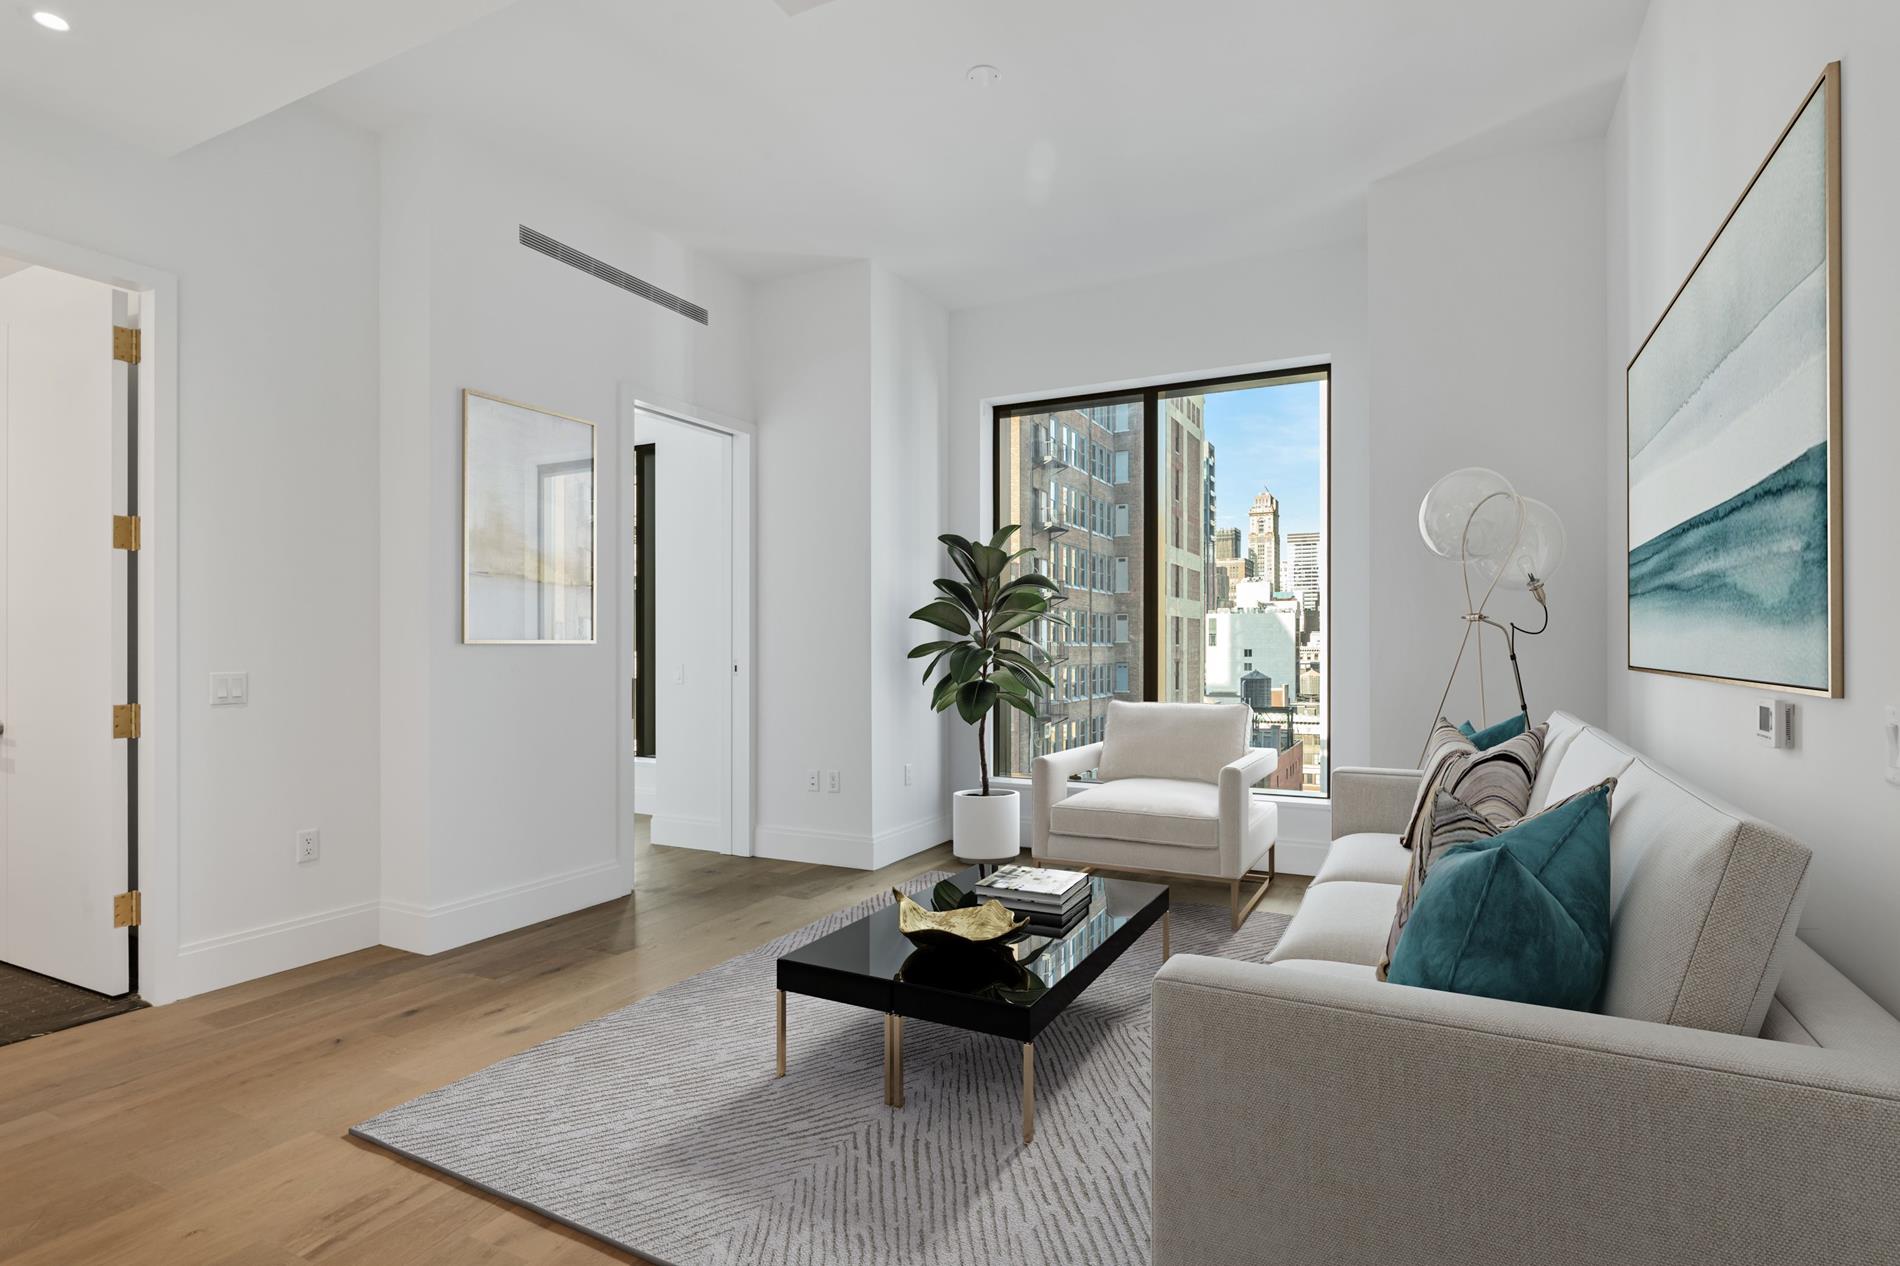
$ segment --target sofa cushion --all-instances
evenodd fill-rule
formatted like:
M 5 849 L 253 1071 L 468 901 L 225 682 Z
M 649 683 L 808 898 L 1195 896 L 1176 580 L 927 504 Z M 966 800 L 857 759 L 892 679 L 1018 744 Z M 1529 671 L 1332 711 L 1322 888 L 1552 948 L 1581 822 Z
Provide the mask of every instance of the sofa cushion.
M 1059 834 L 1213 850 L 1219 846 L 1219 797 L 1217 785 L 1200 781 L 1126 776 L 1073 793 L 1051 809 L 1051 829 Z
M 1528 727 L 1527 717 L 1522 711 L 1503 720 L 1480 729 L 1467 720 L 1457 727 L 1460 733 L 1469 739 L 1478 750 L 1485 751 L 1504 741 L 1524 733 Z
M 1372 982 L 1376 979 L 1375 970 L 1371 965 L 1327 960 L 1307 959 L 1281 959 L 1266 965 L 1266 969 L 1272 971 L 1303 971 L 1317 973 L 1343 979 L 1351 979 Z
M 1290 959 L 1312 959 L 1371 965 L 1378 963 L 1400 890 L 1396 884 L 1342 880 L 1309 886 L 1292 921 L 1268 956 L 1269 963 Z
M 1805 889 L 1810 851 L 1779 830 L 1719 803 L 1648 761 L 1622 751 L 1631 760 L 1618 785 L 1617 809 L 1612 826 L 1612 919 L 1610 964 L 1599 1009 L 1609 1014 L 1751 1036 L 1760 1032 L 1792 940 Z M 1606 752 L 1620 748 L 1592 730 L 1578 738 L 1567 765 L 1587 741 Z
M 1513 821 L 1525 815 L 1540 762 L 1545 727 L 1541 725 L 1482 752 L 1441 717 L 1433 734 L 1425 775 L 1401 842 L 1409 849 L 1416 849 L 1429 836 L 1435 795 L 1441 791 L 1449 793 L 1496 824 Z
M 1142 703 L 1111 699 L 1107 705 L 1103 753 L 1096 773 L 1103 782 L 1130 778 L 1185 779 L 1216 784 L 1222 768 L 1246 755 L 1251 711 L 1245 704 L 1220 705 L 1191 703 Z
M 1582 721 L 1573 715 L 1559 711 L 1552 714 L 1546 723 L 1546 733 L 1543 751 L 1526 814 L 1537 813 L 1560 797 L 1552 798 L 1549 789 L 1572 743 L 1586 727 Z
M 1315 885 L 1338 880 L 1351 880 L 1390 884 L 1403 883 L 1410 864 L 1411 854 L 1401 846 L 1397 833 L 1374 833 L 1349 834 L 1331 842 L 1325 859 L 1311 883 Z
M 1553 805 L 1606 779 L 1620 777 L 1631 765 L 1635 755 L 1597 730 L 1585 728 L 1573 737 L 1547 779 L 1539 777 L 1537 789 L 1543 793 L 1543 804 Z
M 1608 781 L 1495 834 L 1451 847 L 1434 863 L 1393 951 L 1385 978 L 1393 983 L 1574 1010 L 1589 1009 L 1603 984 L 1610 937 L 1610 799 L 1614 784 Z

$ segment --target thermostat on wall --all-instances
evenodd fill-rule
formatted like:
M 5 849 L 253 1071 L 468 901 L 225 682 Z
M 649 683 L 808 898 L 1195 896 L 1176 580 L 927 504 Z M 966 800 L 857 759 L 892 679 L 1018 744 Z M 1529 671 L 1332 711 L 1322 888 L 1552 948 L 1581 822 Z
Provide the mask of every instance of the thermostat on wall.
M 1756 734 L 1759 740 L 1773 748 L 1789 748 L 1793 745 L 1794 705 L 1791 701 L 1762 698 L 1757 700 Z

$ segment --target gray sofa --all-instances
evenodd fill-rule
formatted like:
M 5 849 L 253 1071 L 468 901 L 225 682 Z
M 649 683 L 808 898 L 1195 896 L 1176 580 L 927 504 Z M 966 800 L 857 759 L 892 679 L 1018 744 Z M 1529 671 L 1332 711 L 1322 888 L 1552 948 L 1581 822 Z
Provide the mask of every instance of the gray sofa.
M 1553 716 L 1532 810 L 1613 775 L 1611 963 L 1598 1013 L 1572 1012 L 1384 984 L 1375 975 L 1408 860 L 1397 840 L 1419 783 L 1417 771 L 1338 769 L 1333 776 L 1334 844 L 1293 921 L 1265 965 L 1176 954 L 1153 984 L 1153 1262 L 1158 1266 L 1342 1262 L 1415 1263 L 1864 1263 L 1900 1261 L 1900 1024 L 1795 936 L 1810 852 L 1781 831 L 1724 805 L 1592 726 L 1561 712 Z

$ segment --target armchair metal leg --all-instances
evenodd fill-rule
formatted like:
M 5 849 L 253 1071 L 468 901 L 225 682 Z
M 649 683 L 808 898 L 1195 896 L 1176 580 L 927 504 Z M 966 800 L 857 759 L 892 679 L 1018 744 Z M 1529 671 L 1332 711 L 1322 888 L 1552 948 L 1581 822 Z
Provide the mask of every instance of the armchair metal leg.
M 1230 908 L 1232 915 L 1232 928 L 1237 931 L 1266 894 L 1274 877 L 1274 850 L 1277 845 L 1270 845 L 1267 853 L 1268 867 L 1264 875 L 1257 871 L 1250 872 L 1246 875 L 1236 877 L 1230 881 Z M 1251 893 L 1243 905 L 1241 898 L 1241 886 L 1243 879 L 1257 878 L 1261 880 L 1259 887 Z

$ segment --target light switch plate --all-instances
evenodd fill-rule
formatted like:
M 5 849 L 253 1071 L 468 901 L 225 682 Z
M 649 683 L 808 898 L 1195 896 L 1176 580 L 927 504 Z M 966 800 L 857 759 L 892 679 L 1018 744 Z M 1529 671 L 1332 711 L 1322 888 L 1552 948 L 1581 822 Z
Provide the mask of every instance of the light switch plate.
M 215 672 L 210 675 L 210 702 L 212 707 L 230 707 L 248 705 L 248 672 Z

